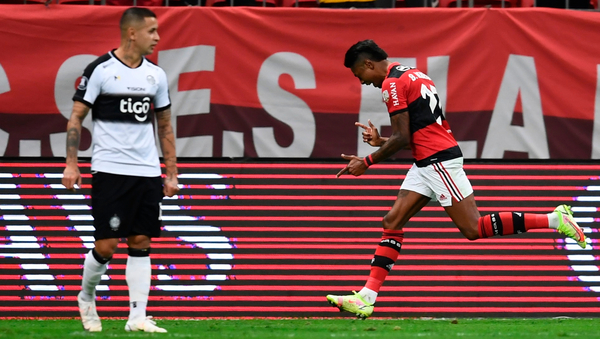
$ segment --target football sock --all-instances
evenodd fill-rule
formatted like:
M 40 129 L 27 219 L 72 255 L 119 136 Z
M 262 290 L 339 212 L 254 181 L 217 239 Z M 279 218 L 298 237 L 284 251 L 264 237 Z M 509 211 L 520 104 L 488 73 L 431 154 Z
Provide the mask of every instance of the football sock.
M 559 218 L 559 216 L 555 213 L 554 212 L 547 214 L 548 218 L 548 220 L 549 228 L 556 229 L 558 229 L 560 223 Z
M 94 300 L 96 295 L 95 289 L 101 280 L 102 275 L 107 271 L 107 264 L 111 258 L 103 258 L 93 249 L 85 256 L 84 264 L 82 282 L 82 289 L 79 295 L 82 300 L 86 302 L 90 302 Z
M 371 304 L 375 303 L 378 293 L 366 287 L 363 287 L 359 292 L 359 294 L 366 302 Z
M 148 300 L 151 282 L 151 270 L 150 249 L 135 249 L 129 248 L 128 250 L 129 254 L 126 265 L 126 281 L 129 289 L 130 309 L 129 320 L 136 321 L 140 321 L 146 318 L 146 307 Z
M 370 303 L 374 303 L 378 293 L 382 285 L 393 266 L 400 252 L 404 236 L 403 230 L 384 230 L 383 233 L 382 238 L 376 250 L 373 258 L 371 262 L 371 268 L 370 275 L 365 285 L 366 290 L 364 289 L 360 291 L 365 293 L 360 295 L 364 297 L 366 296 L 369 300 L 364 300 Z
M 550 215 L 514 212 L 501 212 L 487 215 L 480 217 L 478 223 L 479 238 L 486 238 L 500 235 L 500 236 L 527 232 L 532 229 L 549 228 L 555 228 L 554 225 L 558 226 L 558 219 Z M 555 213 L 550 214 L 555 215 Z

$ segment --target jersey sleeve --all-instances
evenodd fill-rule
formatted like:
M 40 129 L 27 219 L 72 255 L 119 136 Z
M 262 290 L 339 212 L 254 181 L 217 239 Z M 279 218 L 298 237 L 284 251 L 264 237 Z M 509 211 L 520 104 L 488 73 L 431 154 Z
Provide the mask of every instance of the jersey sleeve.
M 383 100 L 387 107 L 388 113 L 392 116 L 396 114 L 401 113 L 408 110 L 407 85 L 405 81 L 401 78 L 387 78 L 382 85 L 382 94 Z
M 101 67 L 95 67 L 99 64 L 93 63 L 88 65 L 84 71 L 76 90 L 73 100 L 78 101 L 83 103 L 87 106 L 91 108 L 101 91 L 102 79 L 101 71 Z
M 158 80 L 158 89 L 156 94 L 154 98 L 154 110 L 158 112 L 158 111 L 162 111 L 170 108 L 171 104 L 168 85 L 168 80 L 166 74 L 161 68 L 158 75 L 159 79 Z

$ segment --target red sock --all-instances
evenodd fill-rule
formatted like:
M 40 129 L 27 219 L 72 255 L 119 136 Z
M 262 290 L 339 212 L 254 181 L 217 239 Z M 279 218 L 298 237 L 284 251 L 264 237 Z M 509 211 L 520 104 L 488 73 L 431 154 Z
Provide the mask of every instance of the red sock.
M 531 229 L 545 228 L 549 228 L 548 217 L 544 214 L 537 214 L 514 212 L 500 212 L 480 217 L 478 224 L 479 238 L 485 238 L 500 235 L 506 235 L 523 233 Z
M 403 230 L 384 230 L 381 241 L 376 250 L 371 265 L 370 275 L 366 283 L 365 287 L 378 293 L 389 272 L 392 268 L 400 252 L 404 236 Z

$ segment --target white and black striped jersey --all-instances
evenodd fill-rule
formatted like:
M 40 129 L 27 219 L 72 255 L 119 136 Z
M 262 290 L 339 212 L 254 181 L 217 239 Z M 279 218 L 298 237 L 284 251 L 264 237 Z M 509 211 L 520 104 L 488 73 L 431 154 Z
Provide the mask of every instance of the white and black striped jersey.
M 149 177 L 161 175 L 160 164 L 153 131 L 154 112 L 170 108 L 170 101 L 166 74 L 161 68 L 144 58 L 137 68 L 129 68 L 115 56 L 113 50 L 88 65 L 84 72 L 73 99 L 83 103 L 92 109 L 93 130 L 92 135 L 92 171 L 97 171 L 115 174 Z

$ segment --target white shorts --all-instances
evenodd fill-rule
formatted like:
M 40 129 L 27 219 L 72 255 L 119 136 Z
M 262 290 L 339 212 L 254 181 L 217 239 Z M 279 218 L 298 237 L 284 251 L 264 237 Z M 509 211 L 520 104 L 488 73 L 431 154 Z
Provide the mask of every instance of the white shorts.
M 459 202 L 474 192 L 472 187 L 463 169 L 463 157 L 432 164 L 425 167 L 418 167 L 414 164 L 408 172 L 401 186 L 401 189 L 412 191 L 430 198 L 434 201 L 439 201 L 441 206 L 447 207 L 452 205 L 452 197 Z

